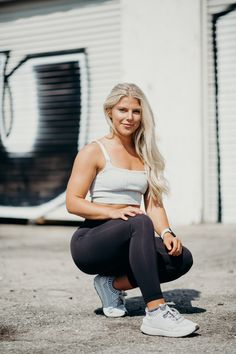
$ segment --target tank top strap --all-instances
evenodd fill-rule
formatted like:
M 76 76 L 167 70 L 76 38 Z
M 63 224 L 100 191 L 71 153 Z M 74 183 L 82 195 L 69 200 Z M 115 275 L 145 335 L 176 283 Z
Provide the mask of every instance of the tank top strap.
M 110 158 L 108 153 L 103 144 L 99 140 L 95 140 L 93 141 L 97 142 L 101 149 L 104 155 L 105 159 L 105 160 L 110 162 Z

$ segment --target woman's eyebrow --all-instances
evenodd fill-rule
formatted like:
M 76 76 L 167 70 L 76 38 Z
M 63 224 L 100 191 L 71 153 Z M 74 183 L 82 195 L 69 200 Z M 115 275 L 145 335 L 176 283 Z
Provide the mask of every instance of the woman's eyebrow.
M 118 105 L 117 108 L 122 108 L 129 109 L 127 108 L 129 107 L 125 106 Z M 135 110 L 141 110 L 141 106 L 137 107 L 131 109 Z

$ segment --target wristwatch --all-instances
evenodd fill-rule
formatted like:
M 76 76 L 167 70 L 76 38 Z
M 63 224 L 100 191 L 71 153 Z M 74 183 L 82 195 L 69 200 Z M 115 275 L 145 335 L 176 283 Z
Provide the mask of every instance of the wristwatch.
M 168 227 L 169 228 L 165 228 L 161 233 L 160 237 L 164 240 L 164 238 L 163 238 L 166 233 L 170 233 L 171 234 L 175 237 L 176 237 L 176 235 L 172 230 L 172 229 Z

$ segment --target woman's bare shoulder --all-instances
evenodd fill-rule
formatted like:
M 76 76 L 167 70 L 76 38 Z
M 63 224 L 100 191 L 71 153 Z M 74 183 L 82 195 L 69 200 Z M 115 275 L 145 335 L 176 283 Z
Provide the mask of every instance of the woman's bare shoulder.
M 95 140 L 94 140 L 89 143 L 88 143 L 82 147 L 78 153 L 78 154 L 89 155 L 93 156 L 93 154 L 98 152 L 99 150 L 100 152 L 100 148 L 98 144 Z M 96 139 L 99 140 L 101 139 Z
M 91 163 L 91 162 L 95 162 L 99 164 L 101 156 L 101 149 L 98 143 L 94 140 L 87 144 L 82 147 L 78 152 L 76 158 L 78 160 L 84 160 Z M 102 138 L 100 138 L 96 140 L 100 140 Z

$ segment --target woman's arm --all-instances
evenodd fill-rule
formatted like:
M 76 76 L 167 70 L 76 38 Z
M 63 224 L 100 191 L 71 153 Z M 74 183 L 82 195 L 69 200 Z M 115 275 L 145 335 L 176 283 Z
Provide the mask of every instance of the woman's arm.
M 170 227 L 167 215 L 164 206 L 161 206 L 156 203 L 151 202 L 150 198 L 148 198 L 148 190 L 147 190 L 144 196 L 144 202 L 146 213 L 151 219 L 153 223 L 155 231 L 157 232 L 157 234 L 161 235 L 162 231 L 165 229 Z M 180 240 L 172 235 L 171 233 L 165 233 L 163 242 L 169 251 L 169 254 L 172 255 L 176 256 L 182 253 L 182 245 Z
M 132 217 L 143 212 L 139 209 L 141 208 L 131 206 L 123 207 L 114 209 L 110 206 L 96 204 L 85 199 L 89 189 L 99 169 L 98 162 L 98 158 L 100 151 L 96 144 L 91 143 L 82 148 L 75 158 L 70 178 L 68 182 L 66 194 L 66 205 L 68 212 L 88 219 L 104 220 L 105 219 L 115 219 L 120 218 L 126 220 L 128 219 L 127 215 Z
M 96 175 L 98 167 L 97 159 L 98 153 L 97 146 L 91 143 L 82 148 L 76 157 L 73 166 L 70 178 L 67 185 L 66 196 L 66 205 L 68 212 L 85 218 L 100 219 L 105 219 L 110 218 L 110 207 L 95 204 L 85 199 L 91 184 Z

